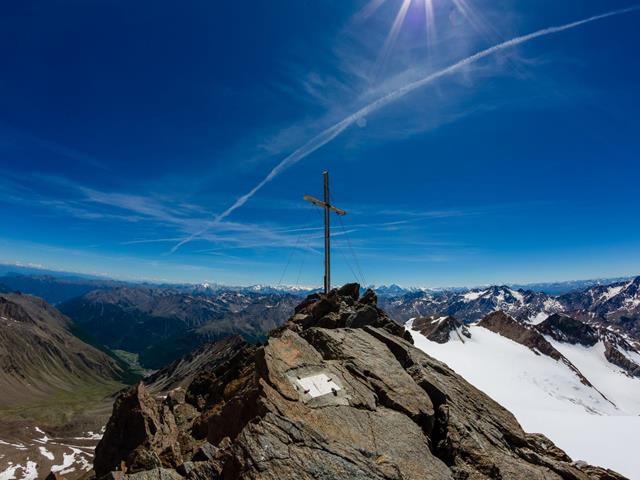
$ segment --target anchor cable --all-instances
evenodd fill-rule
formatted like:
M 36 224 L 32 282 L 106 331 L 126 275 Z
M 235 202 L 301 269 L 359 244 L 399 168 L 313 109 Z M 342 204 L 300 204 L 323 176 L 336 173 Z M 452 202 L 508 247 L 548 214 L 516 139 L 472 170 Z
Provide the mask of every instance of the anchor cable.
M 313 210 L 314 209 L 308 208 L 302 224 L 301 229 L 298 235 L 294 246 L 291 250 L 284 268 L 282 272 L 277 286 L 281 286 L 291 262 L 294 255 L 297 251 L 299 245 L 302 238 L 309 219 Z
M 343 234 L 346 238 L 348 247 L 351 255 L 353 258 L 356 270 L 360 273 L 360 278 L 352 271 L 358 282 L 362 281 L 362 286 L 366 286 L 366 279 L 362 269 L 358 258 L 352 245 L 349 234 L 344 225 L 341 215 L 337 215 Z M 332 205 L 333 203 L 332 196 L 330 193 L 329 200 Z

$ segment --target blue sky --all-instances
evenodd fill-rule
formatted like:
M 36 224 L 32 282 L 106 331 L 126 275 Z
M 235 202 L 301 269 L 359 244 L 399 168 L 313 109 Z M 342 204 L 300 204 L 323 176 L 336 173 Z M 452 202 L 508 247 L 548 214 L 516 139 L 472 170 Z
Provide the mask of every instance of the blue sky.
M 321 284 L 322 212 L 301 201 L 304 194 L 321 195 L 323 169 L 331 171 L 333 201 L 349 212 L 341 224 L 334 218 L 334 280 L 426 286 L 542 281 L 625 275 L 640 273 L 640 231 L 637 194 L 640 171 L 640 61 L 640 11 L 630 10 L 503 46 L 475 60 L 458 62 L 495 45 L 532 32 L 635 6 L 632 1 L 526 1 L 432 0 L 429 17 L 424 0 L 191 2 L 50 0 L 45 2 L 4 2 L 0 8 L 0 213 L 0 260 L 123 278 L 187 282 Z M 262 182 L 256 193 L 237 201 Z

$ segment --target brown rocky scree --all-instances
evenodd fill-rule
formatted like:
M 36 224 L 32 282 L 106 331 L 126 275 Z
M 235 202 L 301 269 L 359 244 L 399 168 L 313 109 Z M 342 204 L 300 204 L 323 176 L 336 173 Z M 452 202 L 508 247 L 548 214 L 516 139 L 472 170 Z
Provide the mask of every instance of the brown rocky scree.
M 287 324 L 272 332 L 265 346 L 248 346 L 236 338 L 214 348 L 217 353 L 204 361 L 196 356 L 181 362 L 179 376 L 189 372 L 190 383 L 160 394 L 158 384 L 138 385 L 118 397 L 103 439 L 96 449 L 95 470 L 97 477 L 137 480 L 156 479 L 253 479 L 257 480 L 320 479 L 378 480 L 443 479 L 620 480 L 623 476 L 592 466 L 574 462 L 542 435 L 525 433 L 510 413 L 445 366 L 412 346 L 410 335 L 376 306 L 375 294 L 369 290 L 359 299 L 359 285 L 351 284 L 325 295 L 312 295 L 303 301 Z M 159 376 L 164 387 L 181 384 L 168 369 Z

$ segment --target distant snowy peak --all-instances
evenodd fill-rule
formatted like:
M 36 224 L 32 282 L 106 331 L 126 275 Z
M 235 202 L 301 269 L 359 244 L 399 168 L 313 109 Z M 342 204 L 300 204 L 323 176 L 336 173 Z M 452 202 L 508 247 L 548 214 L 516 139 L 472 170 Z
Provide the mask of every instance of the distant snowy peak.
M 525 291 L 521 290 L 515 290 L 506 286 L 493 286 L 488 288 L 471 290 L 461 295 L 464 301 L 469 302 L 484 299 L 491 301 L 497 304 L 512 303 L 518 303 L 523 304 L 525 301 Z
M 435 291 L 415 290 L 397 296 L 381 297 L 382 307 L 397 321 L 403 322 L 411 318 L 437 316 L 452 316 L 461 322 L 467 324 L 479 321 L 487 315 L 496 311 L 502 311 L 519 321 L 535 325 L 541 323 L 551 315 L 561 313 L 590 324 L 611 327 L 614 331 L 640 338 L 640 277 L 607 285 L 599 285 L 559 296 L 555 296 L 532 290 L 517 289 L 507 286 L 491 286 L 460 291 L 456 290 Z
M 516 290 L 506 286 L 494 286 L 486 289 L 470 291 L 462 294 L 462 301 L 469 305 L 468 312 L 465 316 L 467 321 L 476 321 L 492 311 L 502 311 L 519 320 L 534 323 L 538 323 L 549 315 L 563 310 L 563 306 L 554 298 L 543 293 L 520 289 Z M 467 318 L 471 315 L 477 318 Z
M 633 280 L 622 284 L 609 287 L 607 291 L 603 296 L 596 304 L 598 306 L 605 306 L 607 312 L 607 316 L 634 315 L 640 314 L 640 276 Z
M 634 312 L 640 312 L 640 276 L 631 280 L 619 282 L 608 285 L 601 285 L 589 288 L 585 290 L 574 292 L 561 296 L 560 299 L 566 304 L 568 309 L 583 309 L 599 313 L 605 311 L 610 316 L 619 311 Z
M 614 283 L 609 285 L 603 285 L 592 287 L 582 291 L 573 292 L 557 298 L 564 306 L 567 313 L 582 320 L 597 324 L 608 325 L 618 331 L 623 331 L 640 338 L 640 276 L 633 279 Z
M 277 285 L 273 286 L 267 285 L 258 284 L 243 288 L 244 291 L 253 292 L 264 294 L 284 294 L 304 295 L 318 291 L 321 289 L 311 287 L 292 285 Z
M 402 287 L 396 284 L 392 284 L 388 285 L 384 285 L 376 286 L 373 285 L 369 287 L 375 291 L 377 295 L 381 297 L 384 296 L 395 296 L 402 295 L 408 293 L 412 291 L 419 291 L 419 289 L 410 289 Z
M 514 284 L 510 285 L 512 288 L 530 290 L 542 292 L 551 295 L 562 295 L 567 293 L 586 289 L 592 287 L 602 285 L 608 285 L 619 282 L 630 280 L 633 277 L 617 277 L 613 278 L 604 278 L 584 280 L 577 280 L 553 282 L 547 282 L 523 284 Z
M 227 293 L 253 294 L 266 295 L 284 295 L 288 294 L 298 296 L 304 296 L 321 290 L 320 289 L 306 286 L 290 285 L 273 285 L 258 284 L 247 286 L 233 286 L 216 284 L 216 283 L 205 282 L 198 284 L 188 284 L 179 286 L 169 287 L 169 289 L 174 289 L 199 295 L 215 295 Z

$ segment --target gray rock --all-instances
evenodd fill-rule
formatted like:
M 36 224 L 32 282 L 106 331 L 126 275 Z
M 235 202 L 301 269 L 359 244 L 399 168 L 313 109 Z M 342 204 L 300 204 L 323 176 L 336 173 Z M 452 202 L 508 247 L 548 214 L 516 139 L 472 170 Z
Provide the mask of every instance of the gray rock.
M 163 468 L 158 468 L 146 471 L 142 471 L 137 473 L 126 475 L 123 480 L 183 480 L 183 477 L 176 472 L 175 470 Z
M 195 453 L 193 457 L 193 461 L 211 461 L 216 459 L 219 452 L 218 448 L 208 442 L 206 442 L 198 448 Z

